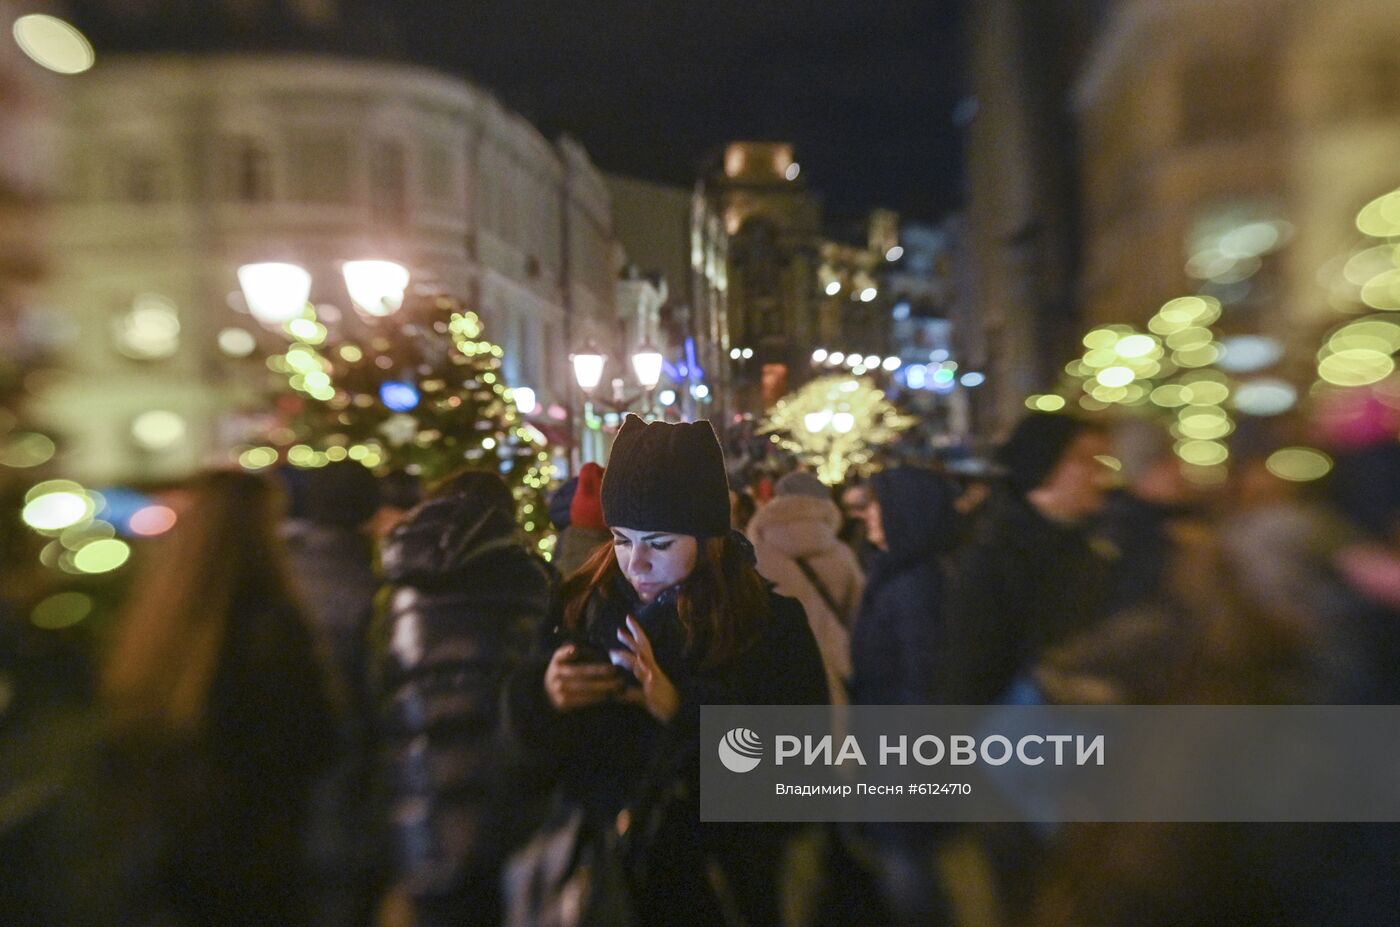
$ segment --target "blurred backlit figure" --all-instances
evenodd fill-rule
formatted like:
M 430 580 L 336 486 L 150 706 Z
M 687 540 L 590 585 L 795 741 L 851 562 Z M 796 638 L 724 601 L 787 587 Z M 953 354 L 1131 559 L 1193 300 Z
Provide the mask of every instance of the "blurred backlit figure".
M 175 528 L 151 550 L 115 630 L 113 642 L 99 672 L 99 701 L 113 729 L 122 821 L 118 829 L 143 849 L 145 867 L 133 872 L 126 886 L 129 923 L 308 924 L 304 848 L 305 822 L 312 783 L 337 754 L 337 726 L 327 673 L 306 618 L 292 597 L 277 532 L 281 498 L 265 479 L 236 472 L 216 472 L 194 478 Z
M 1036 412 L 1026 415 L 998 451 L 997 459 L 1005 473 L 1004 484 L 986 504 L 986 514 L 978 523 L 975 537 L 960 557 L 957 590 L 950 613 L 948 700 L 954 703 L 991 704 L 1005 697 L 1009 686 L 1037 662 L 1046 649 L 1077 634 L 1099 620 L 1107 587 L 1107 561 L 1092 544 L 1087 522 L 1103 508 L 1105 467 L 1096 459 L 1108 450 L 1108 439 L 1101 429 L 1067 416 Z

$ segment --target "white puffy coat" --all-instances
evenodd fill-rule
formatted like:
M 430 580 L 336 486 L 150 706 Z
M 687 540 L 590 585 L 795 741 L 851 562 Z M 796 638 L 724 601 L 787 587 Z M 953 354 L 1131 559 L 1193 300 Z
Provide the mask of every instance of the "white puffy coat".
M 756 512 L 746 530 L 756 550 L 758 572 L 775 585 L 778 592 L 801 601 L 823 658 L 833 703 L 845 703 L 851 668 L 849 627 L 858 609 L 865 580 L 854 554 L 836 535 L 842 518 L 834 502 L 807 496 L 779 495 Z M 796 562 L 802 557 L 827 590 L 840 613 L 834 613 Z

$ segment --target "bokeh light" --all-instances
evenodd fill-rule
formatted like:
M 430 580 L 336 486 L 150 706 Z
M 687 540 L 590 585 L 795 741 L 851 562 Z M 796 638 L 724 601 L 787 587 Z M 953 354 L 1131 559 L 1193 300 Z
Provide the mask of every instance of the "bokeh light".
M 1176 452 L 1183 461 L 1194 466 L 1209 467 L 1222 464 L 1228 459 L 1229 453 L 1225 445 L 1217 441 L 1209 440 L 1187 440 L 1179 444 L 1176 448 Z
M 1265 465 L 1269 472 L 1281 479 L 1298 482 L 1312 481 L 1324 476 L 1332 469 L 1332 460 L 1328 455 L 1316 449 L 1303 447 L 1290 447 L 1277 450 L 1266 459 Z
M 1067 403 L 1063 397 L 1052 394 L 1034 395 L 1027 398 L 1026 404 L 1030 409 L 1046 412 L 1056 412 L 1062 410 Z
M 248 470 L 257 470 L 266 468 L 275 464 L 278 459 L 277 451 L 270 447 L 256 447 L 244 451 L 239 457 L 239 465 Z
M 21 514 L 22 520 L 36 530 L 46 532 L 60 531 L 91 518 L 97 509 L 93 501 L 79 485 L 64 481 L 53 481 L 31 490 Z
M 1296 388 L 1285 381 L 1276 379 L 1258 379 L 1243 384 L 1237 389 L 1232 398 L 1232 404 L 1238 411 L 1251 415 L 1265 417 L 1282 414 L 1295 406 L 1298 398 Z
M 132 514 L 128 522 L 129 530 L 134 534 L 145 537 L 157 536 L 171 529 L 177 521 L 177 513 L 168 506 L 156 504 L 143 507 Z
M 90 69 L 96 61 L 92 45 L 78 29 L 66 21 L 50 15 L 36 13 L 22 16 L 15 20 L 12 29 L 13 36 L 20 49 L 34 62 L 51 71 L 67 75 L 82 73 Z
M 1395 370 L 1394 358 L 1379 351 L 1362 348 L 1348 348 L 1329 355 L 1318 363 L 1318 374 L 1321 379 L 1334 385 L 1351 387 L 1367 385 L 1384 379 Z
M 1381 196 L 1366 205 L 1358 214 L 1356 222 L 1357 228 L 1366 235 L 1383 238 L 1400 235 L 1400 189 Z
M 45 435 L 34 432 L 23 432 L 9 437 L 0 448 L 0 466 L 23 469 L 42 465 L 52 459 L 56 451 L 55 443 Z
M 122 566 L 130 556 L 130 547 L 126 542 L 115 539 L 102 539 L 86 544 L 73 554 L 72 562 L 74 567 L 82 573 L 97 574 L 109 572 Z
M 55 593 L 37 603 L 31 612 L 30 619 L 35 626 L 49 630 L 57 630 L 78 624 L 90 615 L 94 606 L 94 601 L 89 595 L 74 591 Z
M 1254 372 L 1268 368 L 1279 361 L 1283 354 L 1283 347 L 1276 339 L 1258 335 L 1238 335 L 1222 339 L 1220 356 L 1217 363 L 1221 369 L 1234 373 Z
M 138 444 L 149 450 L 167 450 L 177 445 L 184 440 L 186 433 L 186 426 L 184 418 L 175 412 L 164 410 L 152 410 L 142 414 L 133 421 L 131 428 L 132 435 Z

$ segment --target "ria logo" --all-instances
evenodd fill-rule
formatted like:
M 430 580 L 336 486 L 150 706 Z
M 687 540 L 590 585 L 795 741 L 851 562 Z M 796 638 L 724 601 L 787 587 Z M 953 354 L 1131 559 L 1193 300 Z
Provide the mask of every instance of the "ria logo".
M 749 729 L 737 728 L 727 733 L 720 742 L 718 752 L 722 763 L 730 772 L 743 773 L 753 770 L 762 759 L 762 743 L 759 735 Z

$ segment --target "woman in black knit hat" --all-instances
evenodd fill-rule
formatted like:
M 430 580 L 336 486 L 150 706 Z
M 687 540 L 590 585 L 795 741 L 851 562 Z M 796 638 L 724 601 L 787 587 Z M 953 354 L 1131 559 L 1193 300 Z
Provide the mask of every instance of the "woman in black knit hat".
M 601 488 L 602 510 L 614 542 L 600 549 L 563 585 L 557 618 L 534 663 L 517 674 L 509 690 L 509 711 L 515 736 L 556 776 L 567 805 L 583 810 L 586 832 L 628 831 L 635 922 L 651 925 L 744 923 L 755 926 L 778 922 L 777 862 L 786 832 L 772 825 L 699 823 L 699 717 L 701 704 L 823 704 L 828 700 L 822 660 L 799 602 L 775 594 L 754 568 L 752 548 L 729 527 L 729 495 L 722 453 L 709 422 L 650 424 L 628 415 L 614 443 Z

